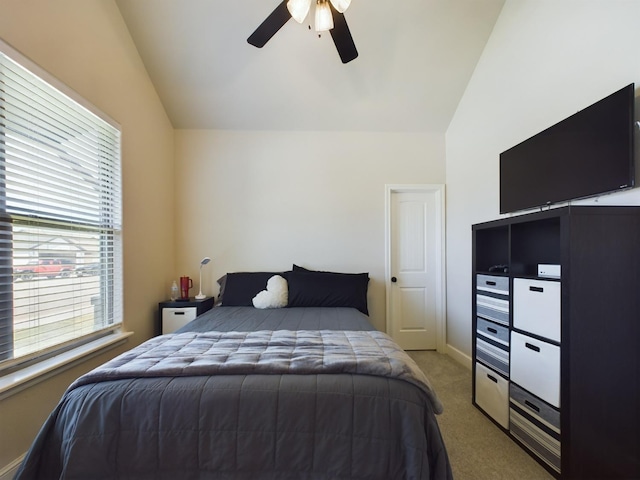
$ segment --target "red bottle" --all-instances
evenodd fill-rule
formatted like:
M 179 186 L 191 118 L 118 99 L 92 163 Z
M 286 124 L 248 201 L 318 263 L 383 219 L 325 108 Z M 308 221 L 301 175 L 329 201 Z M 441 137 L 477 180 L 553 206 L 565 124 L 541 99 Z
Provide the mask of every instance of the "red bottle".
M 189 298 L 189 291 L 193 286 L 193 280 L 188 277 L 180 277 L 180 299 L 183 300 L 188 300 Z

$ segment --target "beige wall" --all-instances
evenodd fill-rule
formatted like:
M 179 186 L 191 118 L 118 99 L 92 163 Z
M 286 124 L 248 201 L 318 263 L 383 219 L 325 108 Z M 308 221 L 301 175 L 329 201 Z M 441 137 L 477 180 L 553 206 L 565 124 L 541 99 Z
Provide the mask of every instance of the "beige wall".
M 204 294 L 217 293 L 216 279 L 228 271 L 290 270 L 292 263 L 315 269 L 370 273 L 369 306 L 372 323 L 379 329 L 385 330 L 384 246 L 385 184 L 444 183 L 444 136 L 439 134 L 331 132 L 246 132 L 177 130 L 176 134 L 177 192 L 177 267 L 180 273 L 197 279 L 199 260 L 208 255 L 214 260 L 203 271 Z
M 2 0 L 0 7 L 0 38 L 39 65 L 122 125 L 123 151 L 124 311 L 125 328 L 136 333 L 125 346 L 109 352 L 0 402 L 0 470 L 26 451 L 44 420 L 71 381 L 89 369 L 151 336 L 158 302 L 167 297 L 168 287 L 174 271 L 174 217 L 173 130 L 126 29 L 125 25 L 113 0 Z
M 507 0 L 447 133 L 447 301 L 448 324 L 447 337 L 452 348 L 471 358 L 471 224 L 499 218 L 499 154 L 509 148 L 632 82 L 636 82 L 636 98 L 640 81 L 640 57 L 637 52 L 640 41 L 640 30 L 636 27 L 640 16 L 640 3 L 636 0 L 595 0 L 573 1 L 541 0 Z M 598 204 L 640 204 L 640 189 L 599 197 Z M 579 203 L 595 203 L 593 199 Z

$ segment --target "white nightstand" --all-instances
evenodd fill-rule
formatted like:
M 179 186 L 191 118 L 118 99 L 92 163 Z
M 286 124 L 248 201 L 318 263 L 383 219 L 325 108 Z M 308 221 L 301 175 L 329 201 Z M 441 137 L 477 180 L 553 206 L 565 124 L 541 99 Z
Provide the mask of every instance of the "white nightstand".
M 199 315 L 211 309 L 214 304 L 214 297 L 208 297 L 201 300 L 191 299 L 183 301 L 178 300 L 174 301 L 167 301 L 159 303 L 159 324 L 157 330 L 157 334 L 164 334 L 171 333 L 185 325 Z

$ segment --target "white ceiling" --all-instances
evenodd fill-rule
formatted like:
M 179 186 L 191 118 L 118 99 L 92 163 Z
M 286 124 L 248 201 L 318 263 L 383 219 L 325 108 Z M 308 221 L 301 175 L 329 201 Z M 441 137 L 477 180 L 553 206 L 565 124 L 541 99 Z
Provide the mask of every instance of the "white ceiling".
M 349 64 L 342 64 L 329 33 L 318 37 L 314 30 L 290 20 L 261 50 L 250 45 L 245 40 L 273 10 L 281 0 L 116 0 L 150 76 L 175 128 L 188 129 L 440 132 L 445 132 L 503 5 L 504 0 L 353 0 L 345 15 L 360 56 Z

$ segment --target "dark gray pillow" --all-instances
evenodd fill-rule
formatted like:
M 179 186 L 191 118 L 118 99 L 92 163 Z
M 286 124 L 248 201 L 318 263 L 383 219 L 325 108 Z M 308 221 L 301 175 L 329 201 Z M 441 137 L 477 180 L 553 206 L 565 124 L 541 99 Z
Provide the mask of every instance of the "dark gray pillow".
M 218 306 L 222 304 L 225 288 L 226 284 L 227 274 L 225 274 L 216 281 L 219 285 L 219 292 L 218 297 L 215 303 L 215 306 Z

